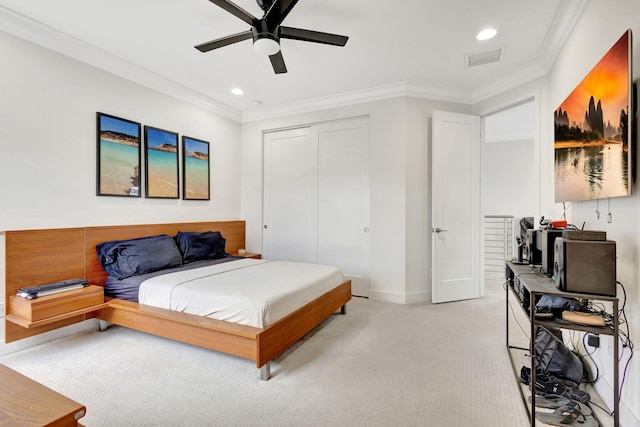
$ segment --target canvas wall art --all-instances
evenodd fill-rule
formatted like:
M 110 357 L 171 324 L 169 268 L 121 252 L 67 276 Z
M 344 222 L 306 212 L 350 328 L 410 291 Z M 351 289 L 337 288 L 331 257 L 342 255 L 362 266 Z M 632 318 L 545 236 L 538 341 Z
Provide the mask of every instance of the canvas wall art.
M 631 31 L 627 30 L 622 36 L 572 92 L 554 113 L 555 193 L 555 202 L 588 200 L 631 195 L 633 145 L 630 133 L 631 115 L 633 99 L 631 77 Z
M 179 170 L 178 147 L 178 134 L 174 132 L 164 130 L 148 126 L 144 126 L 145 142 L 145 198 L 162 198 L 175 199 L 179 198 Z
M 140 153 L 141 131 L 140 123 L 98 112 L 97 117 L 97 187 L 96 192 L 98 196 L 109 196 L 140 197 L 140 175 L 141 157 Z
M 210 178 L 209 163 L 209 143 L 204 141 L 184 136 L 182 137 L 183 161 L 183 200 L 210 200 L 210 187 L 209 182 Z

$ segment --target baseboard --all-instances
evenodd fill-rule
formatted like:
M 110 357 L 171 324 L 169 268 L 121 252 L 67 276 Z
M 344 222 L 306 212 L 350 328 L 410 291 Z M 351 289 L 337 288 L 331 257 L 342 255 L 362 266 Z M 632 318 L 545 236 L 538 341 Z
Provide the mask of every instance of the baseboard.
M 420 291 L 422 292 L 417 292 L 406 294 L 406 304 L 416 304 L 420 303 L 429 302 L 431 301 L 431 292 L 429 291 Z
M 372 300 L 384 302 L 388 302 L 400 304 L 410 304 L 421 303 L 425 302 L 430 301 L 431 296 L 430 292 L 425 291 L 423 292 L 417 292 L 408 294 L 371 290 L 370 288 L 369 293 L 369 298 Z
M 394 303 L 401 304 L 405 304 L 405 296 L 404 294 L 380 291 L 369 289 L 369 299 L 377 301 Z

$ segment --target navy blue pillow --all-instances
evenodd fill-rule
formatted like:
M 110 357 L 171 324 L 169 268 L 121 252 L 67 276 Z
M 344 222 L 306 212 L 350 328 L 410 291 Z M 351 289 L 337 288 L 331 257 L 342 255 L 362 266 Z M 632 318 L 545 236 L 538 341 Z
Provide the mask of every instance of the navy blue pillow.
M 219 231 L 207 231 L 205 232 L 179 232 L 175 237 L 176 242 L 182 255 L 182 259 L 185 264 L 188 263 L 201 260 L 216 259 L 222 258 L 228 255 L 225 251 L 226 240 Z
M 96 246 L 99 260 L 106 272 L 111 276 L 121 279 L 136 275 L 148 273 L 181 265 L 182 257 L 173 238 L 167 235 L 160 235 L 135 239 L 105 242 Z

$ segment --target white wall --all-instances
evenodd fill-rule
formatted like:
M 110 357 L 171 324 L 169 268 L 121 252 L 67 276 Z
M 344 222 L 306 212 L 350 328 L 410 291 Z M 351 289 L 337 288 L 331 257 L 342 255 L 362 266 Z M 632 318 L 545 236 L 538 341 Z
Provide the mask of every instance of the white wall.
M 425 224 L 431 224 L 426 216 L 427 179 L 427 124 L 432 110 L 437 109 L 460 112 L 469 112 L 470 107 L 451 103 L 402 98 L 372 102 L 244 124 L 242 130 L 242 217 L 247 220 L 247 250 L 260 251 L 262 247 L 262 131 L 278 129 L 331 120 L 361 116 L 370 116 L 370 134 L 371 252 L 371 267 L 370 298 L 383 301 L 402 303 L 427 300 L 431 290 L 426 273 L 430 260 L 427 243 L 431 236 L 425 232 Z
M 218 115 L 122 79 L 7 34 L 0 32 L 0 151 L 0 178 L 1 186 L 0 230 L 33 229 L 116 224 L 240 219 L 240 125 Z M 211 201 L 192 201 L 96 196 L 96 115 L 99 111 L 168 130 L 210 142 Z M 4 271 L 4 238 L 0 236 L 0 272 Z M 1 274 L 0 302 L 4 302 L 4 274 Z M 0 319 L 2 324 L 0 340 L 4 341 L 4 319 Z
M 606 2 L 590 1 L 549 75 L 549 89 L 550 107 L 547 113 L 551 118 L 554 111 L 582 79 L 628 28 L 632 30 L 633 81 L 637 82 L 640 76 L 640 7 L 640 2 L 633 0 L 610 0 Z M 571 222 L 575 224 L 587 223 L 584 228 L 607 231 L 607 237 L 617 242 L 617 279 L 625 286 L 627 297 L 626 312 L 633 342 L 640 343 L 640 293 L 638 285 L 640 277 L 640 264 L 638 255 L 640 244 L 640 193 L 636 179 L 632 196 L 600 201 L 598 205 L 602 213 L 599 220 L 595 213 L 597 205 L 595 201 L 573 203 L 571 207 Z M 640 426 L 640 365 L 636 356 L 630 365 L 622 395 L 621 426 Z M 604 395 L 609 395 L 607 383 L 612 384 L 611 356 L 608 347 L 611 339 L 606 339 L 596 355 L 606 382 L 600 384 Z M 610 208 L 612 222 L 608 223 L 605 217 Z M 553 128 L 548 130 L 547 138 L 553 138 Z M 630 354 L 627 348 L 625 356 Z M 623 356 L 623 362 L 628 358 Z M 623 363 L 620 372 L 622 376 Z
M 540 140 L 535 155 L 539 156 L 540 214 L 550 218 L 560 218 L 562 214 L 562 205 L 554 203 L 553 156 L 553 112 L 623 33 L 630 27 L 635 39 L 633 43 L 633 80 L 637 82 L 640 75 L 640 44 L 637 38 L 640 34 L 640 3 L 635 0 L 590 1 L 574 30 L 547 76 L 474 105 L 473 109 L 476 114 L 485 115 L 527 98 L 532 94 L 538 97 L 540 113 L 537 127 L 540 132 Z M 617 242 L 617 279 L 625 285 L 627 300 L 625 309 L 633 342 L 640 343 L 640 293 L 638 285 L 640 278 L 639 248 L 640 244 L 640 190 L 636 179 L 633 189 L 634 195 L 597 202 L 593 201 L 573 203 L 567 213 L 569 221 L 575 224 L 586 223 L 585 229 L 606 230 L 608 238 Z M 640 427 L 640 365 L 636 356 L 630 364 L 622 394 L 620 414 L 622 427 Z M 610 405 L 612 397 L 612 375 L 611 338 L 601 336 L 601 347 L 594 355 L 598 362 L 602 379 L 596 386 L 600 394 Z M 629 352 L 626 348 L 620 366 L 621 377 Z M 612 223 L 606 221 L 607 205 L 611 209 Z M 597 205 L 601 213 L 600 220 L 595 215 Z M 619 291 L 618 295 L 621 299 L 624 295 Z

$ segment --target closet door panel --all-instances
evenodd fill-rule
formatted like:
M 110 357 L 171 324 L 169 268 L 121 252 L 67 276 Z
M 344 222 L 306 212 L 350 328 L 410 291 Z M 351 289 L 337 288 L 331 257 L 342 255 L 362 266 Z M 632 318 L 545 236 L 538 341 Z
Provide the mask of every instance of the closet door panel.
M 263 258 L 274 260 L 284 260 L 317 263 L 336 266 L 352 281 L 352 294 L 360 296 L 368 296 L 369 282 L 369 228 L 368 118 L 360 118 L 323 123 L 297 129 L 264 133 L 264 203 Z
M 318 210 L 317 201 L 318 172 L 317 167 L 317 142 L 309 139 L 309 128 L 298 129 L 265 134 L 264 155 L 264 216 L 263 239 L 263 258 L 273 260 L 284 260 L 317 263 Z
M 318 152 L 318 263 L 323 264 L 334 265 L 342 269 L 346 277 L 352 280 L 352 294 L 362 296 L 368 296 L 369 246 L 369 193 L 368 170 L 368 123 L 366 119 L 354 119 L 350 120 L 318 125 L 314 127 L 317 132 Z

